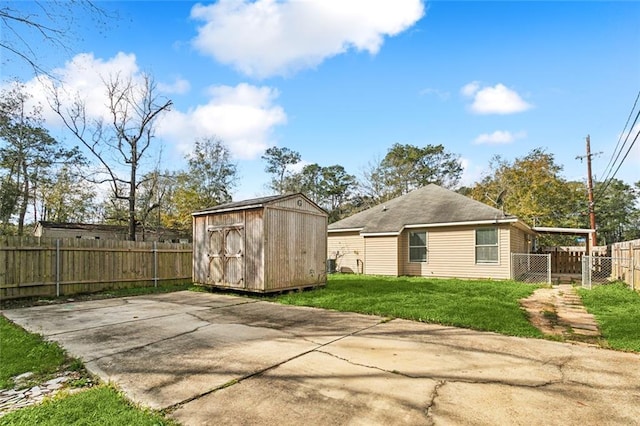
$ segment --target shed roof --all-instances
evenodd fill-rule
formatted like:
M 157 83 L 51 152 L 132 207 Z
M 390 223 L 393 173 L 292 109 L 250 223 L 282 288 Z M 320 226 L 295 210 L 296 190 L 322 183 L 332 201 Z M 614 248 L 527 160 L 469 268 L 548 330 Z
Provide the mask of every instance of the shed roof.
M 303 197 L 307 201 L 314 206 L 320 211 L 324 212 L 324 210 L 302 193 L 291 193 L 289 194 L 275 195 L 256 198 L 222 204 L 192 213 L 193 216 L 201 215 L 209 213 L 230 211 L 245 210 L 255 208 L 260 208 L 272 203 L 299 196 Z
M 433 184 L 429 185 L 413 191 L 329 225 L 329 231 L 337 232 L 348 230 L 357 230 L 363 233 L 370 233 L 374 234 L 387 233 L 397 234 L 406 227 L 429 226 L 439 225 L 448 226 L 475 223 L 500 223 L 519 222 L 515 216 L 507 215 L 502 211 L 475 200 Z

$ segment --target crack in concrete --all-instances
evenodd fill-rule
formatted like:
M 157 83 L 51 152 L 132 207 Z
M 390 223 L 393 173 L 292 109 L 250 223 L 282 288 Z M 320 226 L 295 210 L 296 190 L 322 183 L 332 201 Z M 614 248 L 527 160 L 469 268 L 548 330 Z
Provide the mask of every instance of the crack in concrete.
M 173 412 L 188 403 L 209 395 L 226 388 L 230 387 L 250 378 L 255 377 L 274 369 L 296 359 L 316 351 L 321 348 L 361 332 L 375 327 L 383 323 L 384 320 L 344 335 L 325 343 L 300 353 L 282 361 L 232 380 L 209 390 L 183 400 L 169 406 L 161 410 L 163 413 L 168 414 Z
M 439 393 L 440 388 L 445 385 L 448 381 L 441 380 L 436 383 L 428 401 L 425 412 L 427 419 L 431 420 L 431 424 L 435 423 L 434 422 L 432 414 L 432 411 Z
M 560 380 L 551 380 L 538 384 L 512 383 L 499 380 L 466 380 L 462 378 L 433 376 L 418 376 L 405 373 L 395 370 L 391 371 L 375 366 L 358 363 L 321 349 L 343 339 L 373 328 L 390 321 L 390 319 L 386 318 L 374 324 L 354 331 L 322 344 L 277 363 L 247 374 L 206 391 L 173 404 L 161 410 L 164 414 L 170 414 L 188 403 L 209 395 L 221 390 L 235 385 L 250 378 L 259 376 L 282 365 L 313 352 L 317 352 L 325 354 L 344 361 L 352 365 L 373 369 L 387 373 L 394 374 L 413 379 L 428 379 L 437 381 L 431 400 L 427 408 L 427 412 L 432 407 L 438 395 L 439 389 L 447 383 L 484 384 L 495 384 L 520 388 L 541 388 L 564 382 L 565 378 L 562 367 L 572 359 L 570 357 L 564 360 L 561 364 L 557 365 L 550 360 L 542 365 L 552 364 L 557 367 L 561 375 Z M 297 337 L 301 337 L 291 333 L 287 333 Z M 310 341 L 312 344 L 317 342 Z
M 164 338 L 147 343 L 146 344 L 128 348 L 125 350 L 104 355 L 100 357 L 95 358 L 86 360 L 85 363 L 98 361 L 104 358 L 112 357 L 116 355 L 125 354 L 128 352 L 140 350 L 162 342 L 168 341 L 173 339 L 197 332 L 201 329 L 208 327 L 212 325 L 211 322 L 203 325 L 199 326 L 187 331 Z
M 476 379 L 474 380 L 457 377 L 441 376 L 430 376 L 414 375 L 398 371 L 399 370 L 389 370 L 379 367 L 355 362 L 350 360 L 328 352 L 316 349 L 316 351 L 344 361 L 352 365 L 373 369 L 391 374 L 394 374 L 413 379 L 426 379 L 444 381 L 454 383 L 477 384 L 497 384 L 511 387 L 537 389 L 564 382 L 565 378 L 561 371 L 561 378 L 558 380 L 551 380 L 537 384 L 515 383 L 507 382 L 502 380 L 488 379 L 484 380 Z
M 136 318 L 119 322 L 112 323 L 83 328 L 48 334 L 48 336 L 56 336 L 61 335 L 87 330 L 92 330 L 101 328 L 108 327 L 140 321 L 162 318 L 170 317 L 176 315 L 186 314 L 194 316 L 192 312 L 180 312 L 176 313 L 164 314 L 142 318 Z M 231 305 L 227 305 L 218 307 L 203 307 L 202 312 L 210 310 L 221 309 L 228 307 L 236 306 L 241 305 L 259 302 L 257 301 L 243 301 L 243 302 Z M 200 320 L 205 321 L 204 319 L 195 317 Z M 130 302 L 125 299 L 126 304 Z

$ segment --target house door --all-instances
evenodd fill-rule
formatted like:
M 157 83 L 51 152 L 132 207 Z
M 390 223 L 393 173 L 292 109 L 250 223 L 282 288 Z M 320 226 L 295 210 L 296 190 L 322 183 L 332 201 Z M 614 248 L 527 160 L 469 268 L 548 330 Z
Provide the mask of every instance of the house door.
M 213 285 L 228 286 L 235 288 L 244 288 L 244 279 L 243 275 L 244 267 L 244 226 L 227 226 L 223 227 L 209 227 L 209 268 L 208 283 Z

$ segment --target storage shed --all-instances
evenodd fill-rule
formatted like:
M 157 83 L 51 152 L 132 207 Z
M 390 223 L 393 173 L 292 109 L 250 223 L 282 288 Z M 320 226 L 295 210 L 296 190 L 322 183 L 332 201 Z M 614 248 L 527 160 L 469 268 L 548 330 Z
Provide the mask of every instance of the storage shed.
M 263 293 L 310 287 L 326 285 L 327 213 L 303 194 L 298 193 L 259 198 L 229 203 L 193 213 L 193 280 L 195 284 L 213 287 Z

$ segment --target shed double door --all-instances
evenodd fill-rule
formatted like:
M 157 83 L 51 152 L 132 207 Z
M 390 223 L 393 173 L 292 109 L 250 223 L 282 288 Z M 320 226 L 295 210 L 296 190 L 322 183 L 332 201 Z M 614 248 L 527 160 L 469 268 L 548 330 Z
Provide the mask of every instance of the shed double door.
M 213 227 L 209 228 L 209 284 L 235 288 L 244 288 L 244 227 L 240 225 L 228 226 Z

